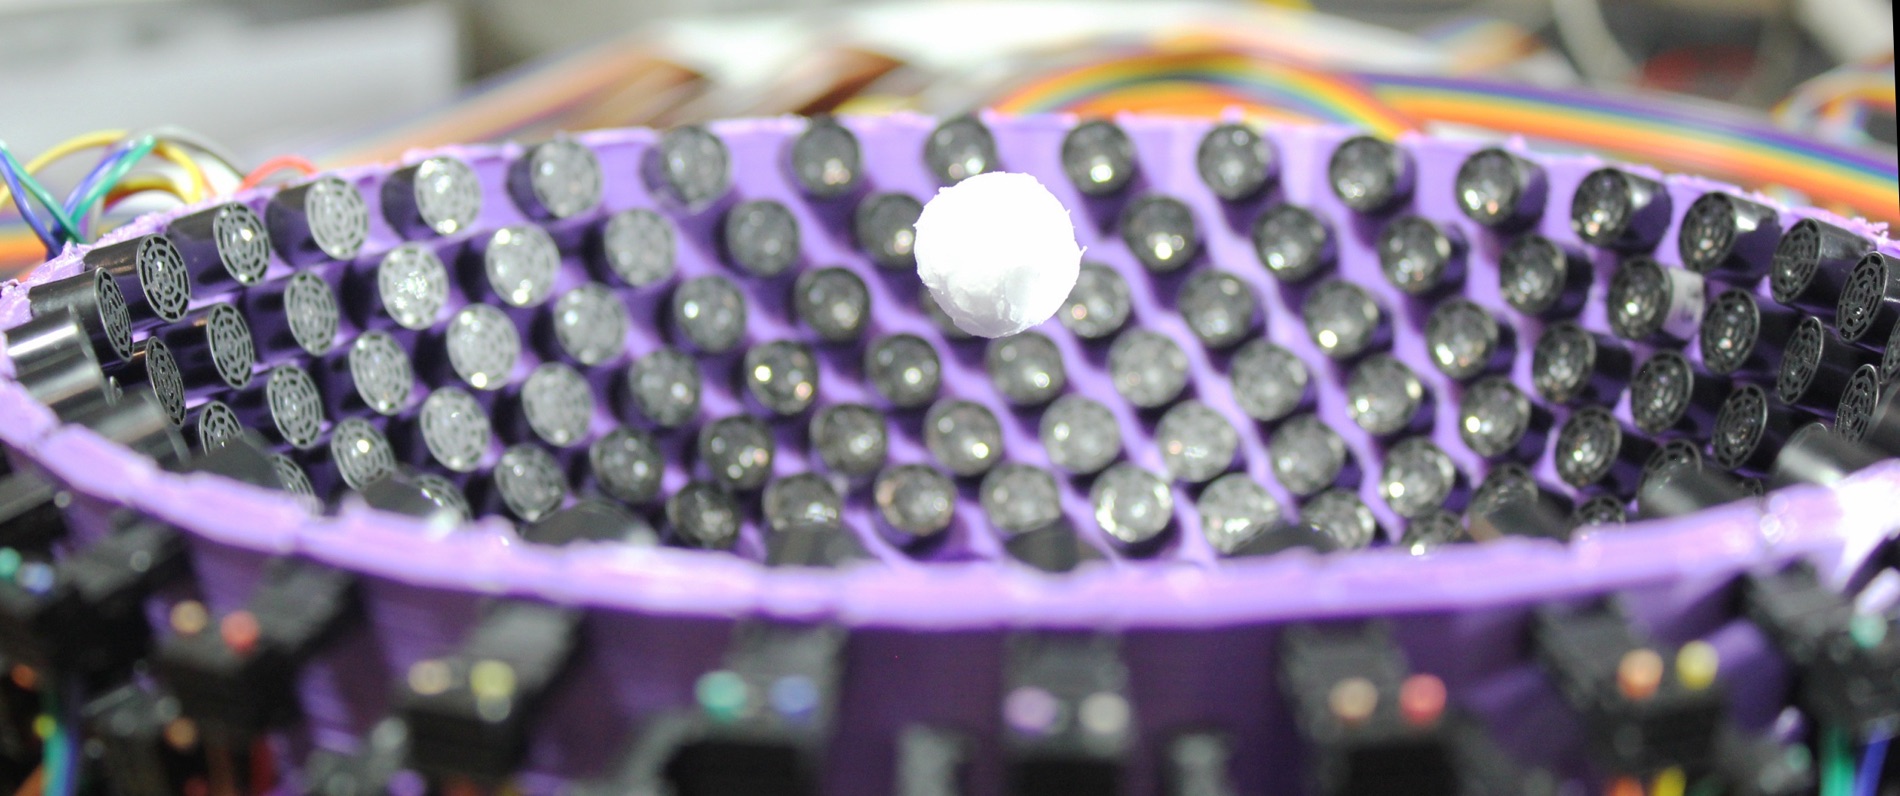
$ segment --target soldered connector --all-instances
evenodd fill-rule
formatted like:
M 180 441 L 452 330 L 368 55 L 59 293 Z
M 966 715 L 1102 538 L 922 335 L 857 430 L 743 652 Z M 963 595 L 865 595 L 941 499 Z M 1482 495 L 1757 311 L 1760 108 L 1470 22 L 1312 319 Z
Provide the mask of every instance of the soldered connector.
M 1567 701 L 1584 718 L 1593 754 L 1602 765 L 1615 772 L 1646 774 L 1677 766 L 1693 772 L 1706 770 L 1713 760 L 1717 731 L 1724 723 L 1724 691 L 1716 681 L 1713 651 L 1704 642 L 1693 642 L 1674 655 L 1647 640 L 1616 607 L 1607 603 L 1570 611 L 1550 607 L 1537 611 L 1532 637 L 1536 656 Z
M 1743 611 L 1796 668 L 1794 699 L 1820 725 L 1852 728 L 1866 736 L 1878 724 L 1900 721 L 1900 622 L 1891 617 L 1857 612 L 1849 599 L 1825 587 L 1812 568 L 1803 563 L 1773 574 L 1747 576 L 1742 591 Z
M 525 756 L 529 729 L 551 687 L 570 661 L 580 640 L 580 614 L 571 609 L 523 601 L 502 601 L 493 604 L 459 649 L 443 657 L 422 660 L 411 666 L 398 699 L 400 715 L 410 730 L 410 762 L 426 774 L 488 782 L 501 781 L 512 774 Z
M 348 572 L 293 559 L 278 559 L 270 564 L 246 608 L 226 614 L 213 625 L 202 608 L 173 609 L 175 635 L 161 645 L 157 659 L 159 674 L 181 703 L 184 713 L 196 720 L 204 732 L 225 741 L 242 742 L 302 715 L 296 688 L 299 669 L 360 617 L 355 580 Z
M 1135 745 L 1135 716 L 1128 692 L 1128 675 L 1116 637 L 1103 635 L 1024 634 L 1010 639 L 1004 676 L 1003 739 L 1009 793 L 1019 796 L 1104 796 L 1121 792 L 1127 759 Z

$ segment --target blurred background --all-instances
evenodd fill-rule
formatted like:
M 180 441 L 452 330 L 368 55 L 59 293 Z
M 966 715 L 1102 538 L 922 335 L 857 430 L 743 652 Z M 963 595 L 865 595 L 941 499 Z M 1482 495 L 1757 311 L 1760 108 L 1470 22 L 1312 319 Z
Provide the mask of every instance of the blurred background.
M 1395 136 L 1409 130 L 1490 137 L 1521 133 L 1541 148 L 1588 150 L 1712 177 L 1877 220 L 1897 220 L 1892 0 L 1281 0 L 1277 2 L 1013 0 L 428 0 L 0 0 L 0 139 L 54 199 L 74 187 L 67 214 L 104 213 L 88 236 L 136 213 L 233 189 L 260 164 L 273 172 L 331 165 L 394 158 L 409 148 L 465 141 L 544 138 L 556 130 L 644 124 L 665 126 L 740 115 L 914 111 L 944 115 L 984 107 L 1010 112 L 1238 114 L 1264 122 L 1343 122 Z M 0 269 L 14 274 L 76 236 L 37 236 L 9 201 L 0 206 Z

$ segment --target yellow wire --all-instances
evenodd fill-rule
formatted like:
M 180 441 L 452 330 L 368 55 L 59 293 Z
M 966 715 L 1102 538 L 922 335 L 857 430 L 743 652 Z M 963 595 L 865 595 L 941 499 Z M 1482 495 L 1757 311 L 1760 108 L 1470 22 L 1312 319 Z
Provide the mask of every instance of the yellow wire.
M 124 130 L 101 130 L 73 137 L 43 152 L 25 164 L 25 172 L 30 175 L 59 160 L 81 151 L 111 146 L 131 134 Z M 187 202 L 197 202 L 211 193 L 211 187 L 201 166 L 179 147 L 161 139 L 153 151 L 158 156 L 179 166 L 191 180 L 192 190 Z M 10 191 L 0 184 L 0 204 L 4 204 L 10 197 Z
M 1652 796 L 1683 796 L 1686 786 L 1686 776 L 1681 768 L 1673 767 L 1662 772 L 1656 777 L 1651 790 Z
M 173 179 L 165 175 L 147 173 L 130 175 L 122 180 L 110 190 L 104 201 L 109 206 L 124 198 L 133 194 L 150 191 L 167 193 L 185 202 L 189 202 L 186 191 Z

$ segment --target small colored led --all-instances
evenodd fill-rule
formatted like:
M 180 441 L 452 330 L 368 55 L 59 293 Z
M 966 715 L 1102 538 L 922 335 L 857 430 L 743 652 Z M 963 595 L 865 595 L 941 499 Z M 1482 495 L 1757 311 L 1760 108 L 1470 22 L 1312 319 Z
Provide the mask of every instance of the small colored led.
M 15 577 L 22 563 L 22 558 L 19 552 L 13 548 L 0 548 L 0 579 L 11 580 Z
M 734 721 L 744 716 L 749 698 L 749 686 L 738 673 L 725 670 L 716 670 L 702 675 L 695 684 L 695 695 L 703 711 L 715 721 L 726 722 Z
M 1063 721 L 1063 705 L 1055 696 L 1043 689 L 1031 686 L 1022 686 L 1011 691 L 1005 698 L 1003 709 L 1005 719 L 1011 728 L 1026 735 L 1043 735 L 1055 732 Z
M 173 629 L 181 635 L 194 635 L 204 630 L 209 622 L 209 616 L 203 604 L 195 600 L 186 600 L 174 605 L 169 614 L 169 620 Z
M 1616 673 L 1618 689 L 1626 699 L 1636 702 L 1644 701 L 1652 697 L 1660 687 L 1664 668 L 1664 661 L 1653 649 L 1639 648 L 1626 653 L 1619 662 Z
M 457 676 L 448 667 L 448 663 L 431 658 L 415 662 L 409 669 L 409 690 L 425 697 L 432 697 L 438 693 L 447 692 L 449 686 L 453 686 Z
M 1131 716 L 1131 711 L 1126 699 L 1118 694 L 1110 692 L 1097 692 L 1083 699 L 1077 711 L 1078 724 L 1089 734 L 1099 736 L 1112 736 L 1125 732 Z
M 1888 621 L 1882 617 L 1872 614 L 1857 614 L 1850 619 L 1848 628 L 1851 638 L 1863 649 L 1873 649 L 1884 643 L 1888 632 Z
M 810 717 L 817 709 L 820 695 L 817 687 L 808 677 L 793 675 L 780 678 L 773 683 L 770 689 L 768 698 L 773 710 L 785 718 L 792 720 L 803 720 Z
M 254 650 L 260 638 L 261 628 L 255 615 L 248 611 L 239 610 L 225 616 L 219 623 L 219 632 L 224 643 L 240 656 L 249 654 Z
M 506 700 L 513 698 L 517 685 L 516 673 L 512 666 L 502 661 L 491 659 L 484 659 L 475 663 L 469 670 L 469 688 L 478 700 Z
M 1687 689 L 1693 691 L 1703 690 L 1714 684 L 1719 671 L 1720 657 L 1714 646 L 1706 641 L 1697 640 L 1684 645 L 1677 653 L 1675 669 L 1679 682 Z
M 1361 724 L 1370 719 L 1378 705 L 1379 696 L 1376 686 L 1364 677 L 1351 677 L 1336 682 L 1328 694 L 1328 705 L 1335 718 L 1349 726 Z
M 1445 711 L 1447 700 L 1447 689 L 1441 678 L 1430 674 L 1415 674 L 1405 679 L 1400 687 L 1399 706 L 1401 717 L 1409 724 L 1416 727 L 1426 727 L 1436 723 Z
M 188 718 L 180 717 L 167 722 L 163 730 L 163 736 L 167 744 L 176 750 L 183 751 L 191 749 L 197 746 L 199 741 L 199 732 L 196 723 Z

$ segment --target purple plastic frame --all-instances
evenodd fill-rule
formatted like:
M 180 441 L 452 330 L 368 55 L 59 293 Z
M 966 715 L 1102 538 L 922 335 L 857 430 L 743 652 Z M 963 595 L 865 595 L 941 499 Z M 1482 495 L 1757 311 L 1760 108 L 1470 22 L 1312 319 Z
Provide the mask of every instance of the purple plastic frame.
M 826 571 L 770 570 L 743 558 L 675 550 L 587 546 L 551 550 L 521 544 L 505 522 L 486 520 L 454 533 L 351 504 L 332 517 L 309 517 L 293 498 L 212 477 L 170 474 L 81 427 L 62 427 L 10 380 L 0 380 L 0 438 L 77 492 L 82 513 L 127 505 L 191 531 L 200 596 L 217 613 L 240 607 L 267 556 L 296 554 L 363 574 L 372 626 L 329 651 L 303 675 L 308 729 L 284 740 L 295 758 L 312 745 L 347 748 L 385 711 L 391 686 L 413 662 L 448 649 L 469 625 L 482 595 L 513 594 L 588 607 L 588 652 L 556 693 L 532 748 L 528 790 L 550 791 L 561 778 L 599 772 L 633 728 L 659 711 L 689 704 L 692 677 L 715 666 L 734 618 L 840 623 L 856 630 L 826 793 L 886 793 L 895 731 L 913 721 L 960 729 L 976 739 L 971 792 L 994 794 L 1002 637 L 1015 628 L 1083 628 L 1121 631 L 1141 737 L 1127 792 L 1154 793 L 1158 740 L 1187 727 L 1220 727 L 1237 741 L 1236 776 L 1245 792 L 1297 793 L 1300 763 L 1270 664 L 1276 625 L 1292 620 L 1389 616 L 1415 668 L 1445 677 L 1455 704 L 1476 710 L 1513 753 L 1572 773 L 1583 769 L 1576 723 L 1528 659 L 1523 638 L 1531 604 L 1620 592 L 1638 620 L 1665 643 L 1707 637 L 1720 649 L 1738 720 L 1759 730 L 1777 718 L 1787 674 L 1751 626 L 1734 619 L 1726 594 L 1735 574 L 1807 557 L 1840 584 L 1900 520 L 1900 465 L 1887 461 L 1832 489 L 1801 488 L 1685 518 L 1587 534 L 1567 546 L 1514 539 L 1414 556 L 1391 548 L 1327 557 L 1300 554 L 1219 563 L 1198 533 L 1185 533 L 1161 563 L 1113 563 L 1058 578 L 999 563 L 998 542 L 960 519 L 950 561 L 912 562 L 875 538 L 867 505 L 854 500 L 846 515 L 885 564 Z M 1435 439 L 1474 484 L 1486 466 L 1456 440 L 1456 388 L 1427 362 L 1419 330 L 1430 307 L 1405 299 L 1381 277 L 1370 246 L 1377 224 L 1355 221 L 1326 188 L 1326 157 L 1351 130 L 1293 127 L 1269 129 L 1282 163 L 1277 188 L 1243 207 L 1223 206 L 1200 184 L 1190 164 L 1208 121 L 1121 117 L 1143 160 L 1135 190 L 1167 192 L 1195 209 L 1208 260 L 1244 278 L 1263 301 L 1268 336 L 1320 367 L 1294 306 L 1254 260 L 1245 228 L 1259 208 L 1280 199 L 1306 205 L 1335 225 L 1340 274 L 1371 291 L 1399 327 L 1394 349 L 1436 393 Z M 1184 277 L 1150 278 L 1107 229 L 1114 208 L 1075 196 L 1056 160 L 1070 117 L 989 118 L 1004 169 L 1036 173 L 1073 208 L 1088 256 L 1118 268 L 1134 287 L 1135 321 L 1182 340 L 1197 383 L 1220 378 L 1213 361 L 1157 296 Z M 783 147 L 803 122 L 774 118 L 714 124 L 732 150 L 739 198 L 781 198 L 805 228 L 806 262 L 852 266 L 872 286 L 874 306 L 893 306 L 894 274 L 875 270 L 849 244 L 849 208 L 805 204 L 785 175 Z M 1401 142 L 1418 164 L 1412 211 L 1459 230 L 1470 245 L 1466 294 L 1518 328 L 1514 380 L 1528 386 L 1529 346 L 1540 327 L 1507 308 L 1497 293 L 1495 259 L 1507 239 L 1465 220 L 1451 205 L 1451 178 L 1477 142 L 1413 136 Z M 860 137 L 874 188 L 928 197 L 936 187 L 919 156 L 933 122 L 918 116 L 844 120 Z M 963 343 L 948 343 L 921 313 L 877 312 L 871 332 L 916 332 L 944 351 L 946 394 L 986 402 L 1003 418 L 1010 459 L 1044 465 L 1031 423 L 1014 422 Z M 556 236 L 624 207 L 657 207 L 637 175 L 655 132 L 631 129 L 577 135 L 598 153 L 608 180 L 603 210 L 549 226 Z M 1340 374 L 1316 374 L 1319 414 L 1343 434 L 1366 472 L 1359 491 L 1390 536 L 1399 527 L 1376 493 L 1378 450 L 1346 417 Z M 444 149 L 477 169 L 486 197 L 477 231 L 526 220 L 506 197 L 505 170 L 522 148 L 506 145 Z M 1596 159 L 1530 155 L 1548 170 L 1552 200 L 1536 232 L 1572 245 L 1567 196 Z M 727 270 L 705 246 L 716 214 L 670 212 L 681 231 L 679 278 Z M 372 234 L 357 267 L 401 241 L 377 212 L 387 166 L 345 169 L 371 206 Z M 1043 328 L 1063 349 L 1073 390 L 1107 390 L 1100 360 L 1053 322 Z M 1121 401 L 1105 401 L 1117 414 L 1132 461 L 1160 471 L 1150 432 Z M 1592 250 L 1598 277 L 1582 322 L 1606 331 L 1601 298 L 1615 257 Z M 1704 190 L 1734 188 L 1691 177 L 1666 177 L 1677 219 Z M 0 293 L 0 328 L 26 319 L 24 286 L 9 282 Z M 78 272 L 82 250 L 70 249 L 28 278 L 28 285 Z M 1189 389 L 1242 428 L 1256 428 L 1221 389 Z M 1270 485 L 1261 433 L 1242 434 L 1247 471 Z M 736 395 L 709 380 L 704 417 L 744 410 Z M 1758 198 L 1794 218 L 1820 216 L 1896 247 L 1874 227 Z M 790 335 L 776 314 L 753 312 L 747 342 Z M 185 210 L 140 219 L 108 236 L 107 243 L 158 229 Z M 926 461 L 927 453 L 893 434 L 892 461 Z M 640 355 L 660 344 L 654 329 L 634 330 L 628 352 Z M 824 385 L 862 390 L 825 358 Z M 1064 513 L 1088 517 L 1078 489 L 1068 485 Z M 1564 492 L 1545 453 L 1536 469 L 1540 482 Z M 1673 224 L 1655 257 L 1677 268 Z M 1179 528 L 1199 528 L 1190 501 L 1177 499 Z M 806 468 L 801 457 L 779 456 L 780 476 Z M 676 489 L 688 476 L 675 462 L 663 488 Z M 740 552 L 758 553 L 758 530 L 749 526 Z M 824 401 L 867 400 L 868 394 L 823 392 Z M 981 517 L 967 491 L 958 516 Z M 430 242 L 444 250 L 465 245 L 466 236 Z M 267 191 L 239 197 L 261 211 Z M 556 293 L 580 281 L 567 267 Z M 103 531 L 94 523 L 80 527 L 83 542 Z M 272 280 L 291 272 L 277 260 Z

